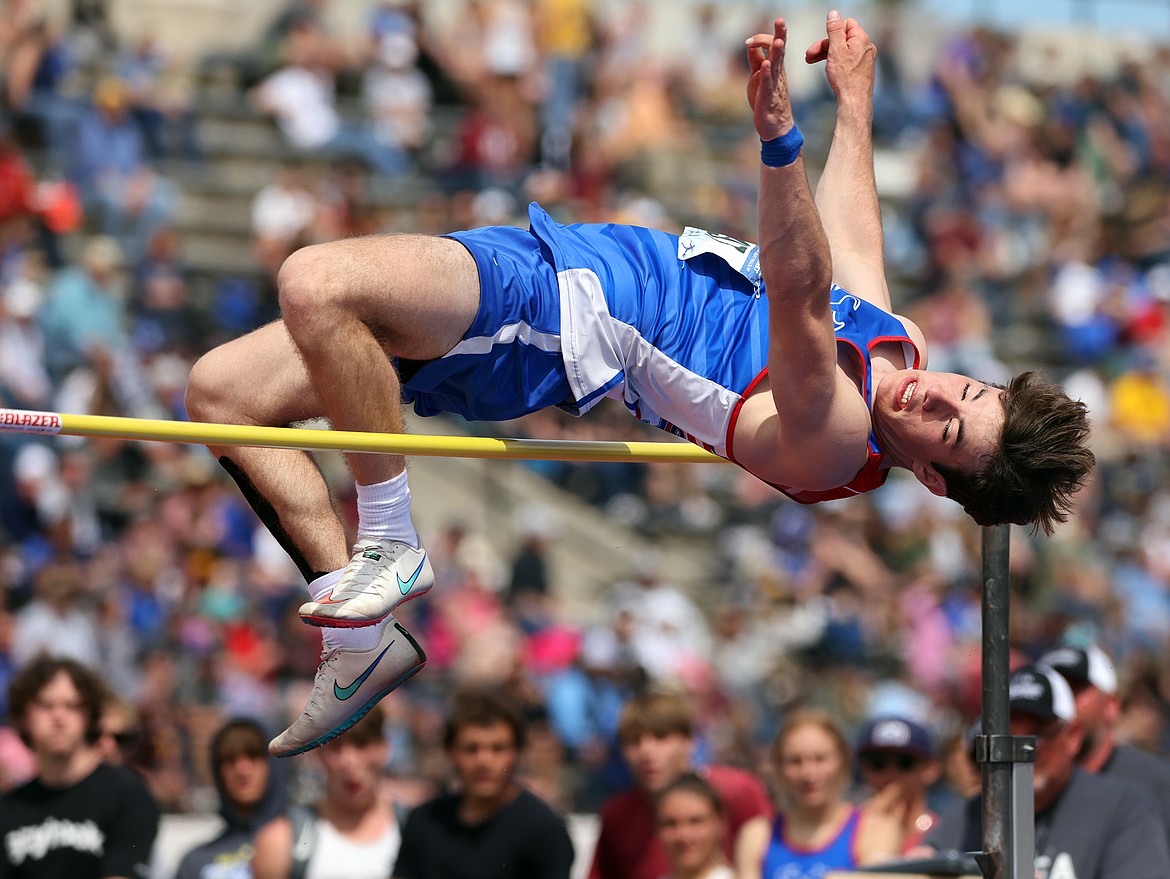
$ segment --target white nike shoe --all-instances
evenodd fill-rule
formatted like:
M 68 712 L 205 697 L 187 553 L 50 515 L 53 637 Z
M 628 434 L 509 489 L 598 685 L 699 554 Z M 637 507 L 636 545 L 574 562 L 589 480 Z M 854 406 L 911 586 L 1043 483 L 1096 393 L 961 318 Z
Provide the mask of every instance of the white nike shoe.
M 374 625 L 390 614 L 395 608 L 428 592 L 434 584 L 434 576 L 426 551 L 396 540 L 359 537 L 354 547 L 354 554 L 339 581 L 328 595 L 316 600 L 307 602 L 298 609 L 303 622 L 317 626 L 354 628 Z
M 285 757 L 304 753 L 336 738 L 370 711 L 376 703 L 423 668 L 427 658 L 420 645 L 402 625 L 395 621 L 387 626 L 378 645 L 369 650 L 357 651 L 340 648 L 323 650 L 308 703 L 300 716 L 282 733 L 269 743 L 269 752 L 274 756 Z

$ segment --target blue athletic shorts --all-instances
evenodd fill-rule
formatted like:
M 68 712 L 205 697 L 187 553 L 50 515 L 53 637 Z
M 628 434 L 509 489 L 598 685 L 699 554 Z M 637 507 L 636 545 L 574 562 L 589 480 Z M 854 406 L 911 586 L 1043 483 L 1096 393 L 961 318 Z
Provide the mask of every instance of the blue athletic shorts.
M 723 454 L 732 416 L 744 392 L 767 364 L 767 301 L 753 281 L 717 255 L 702 252 L 687 260 L 679 257 L 679 236 L 644 228 L 613 224 L 559 225 L 534 204 L 529 211 L 532 228 L 494 227 L 450 234 L 470 251 L 480 272 L 480 310 L 463 340 L 446 356 L 422 363 L 400 361 L 404 397 L 421 416 L 451 411 L 471 420 L 509 420 L 552 405 L 580 415 L 606 395 L 620 398 L 636 417 Z

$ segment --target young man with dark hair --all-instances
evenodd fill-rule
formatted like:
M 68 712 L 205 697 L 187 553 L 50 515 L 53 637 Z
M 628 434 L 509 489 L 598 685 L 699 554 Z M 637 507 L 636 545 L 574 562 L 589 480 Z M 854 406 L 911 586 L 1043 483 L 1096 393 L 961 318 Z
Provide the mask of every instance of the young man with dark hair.
M 883 264 L 883 239 L 871 144 L 876 49 L 860 25 L 830 12 L 823 38 L 805 52 L 808 63 L 823 62 L 838 105 L 833 142 L 814 197 L 808 182 L 784 71 L 789 31 L 783 19 L 745 42 L 750 71 L 746 92 L 761 143 L 757 245 L 688 227 L 681 236 L 618 224 L 559 224 L 535 204 L 529 208 L 530 230 L 498 226 L 442 236 L 398 235 L 348 239 L 301 249 L 287 259 L 277 277 L 282 319 L 204 355 L 192 371 L 185 401 L 193 420 L 282 426 L 324 415 L 338 429 L 402 434 L 404 400 L 425 416 L 449 411 L 473 420 L 509 420 L 552 406 L 580 415 L 607 396 L 621 399 L 634 416 L 723 456 L 800 502 L 813 503 L 874 490 L 894 466 L 909 469 L 933 494 L 953 496 L 979 523 L 1022 522 L 1049 531 L 1068 515 L 1074 495 L 1093 465 L 1086 407 L 1033 375 L 1020 376 L 1006 390 L 965 376 L 926 371 L 926 341 L 918 326 L 894 313 Z M 311 708 L 271 744 L 274 754 L 296 754 L 322 743 L 420 667 L 423 658 L 395 633 L 392 610 L 432 588 L 433 573 L 412 522 L 404 457 L 397 455 L 348 454 L 358 496 L 358 541 L 351 550 L 324 481 L 309 455 L 292 450 L 211 447 L 306 578 L 312 599 L 300 611 L 304 621 L 329 628 Z M 349 701 L 331 697 L 335 680 L 345 685 L 369 670 L 360 694 Z
M 0 798 L 0 878 L 16 879 L 146 879 L 160 813 L 140 776 L 131 770 L 104 764 L 97 744 L 106 691 L 97 675 L 72 659 L 41 657 L 24 666 L 9 686 L 9 710 L 23 741 L 34 751 L 38 773 L 34 779 Z
M 669 870 L 669 860 L 655 831 L 654 796 L 682 775 L 697 771 L 715 789 L 724 807 L 724 852 L 729 862 L 734 862 L 737 841 L 744 826 L 755 819 L 772 820 L 772 805 L 762 781 L 751 773 L 732 767 L 713 765 L 696 770 L 694 763 L 695 717 L 687 697 L 673 693 L 649 693 L 631 699 L 624 707 L 618 725 L 619 744 L 634 780 L 634 787 L 609 799 L 600 810 L 600 828 L 589 879 L 658 879 Z
M 400 847 L 402 815 L 383 790 L 383 770 L 390 750 L 383 731 L 384 715 L 377 705 L 339 737 L 320 749 L 316 754 L 324 771 L 324 796 L 310 806 L 292 805 L 285 815 L 271 821 L 256 832 L 252 866 L 255 879 L 386 879 Z
M 418 807 L 411 814 L 404 829 L 401 849 L 392 875 L 398 879 L 568 879 L 573 861 L 573 847 L 563 819 L 514 779 L 526 736 L 526 724 L 518 708 L 505 698 L 491 691 L 475 690 L 456 694 L 445 728 L 444 745 L 460 786 L 458 793 L 444 794 Z
M 1170 848 L 1170 763 L 1159 755 L 1117 741 L 1116 726 L 1120 713 L 1117 676 L 1113 663 L 1099 646 L 1091 644 L 1086 647 L 1061 646 L 1042 654 L 1040 661 L 1059 672 L 1069 684 L 1075 697 L 1076 713 L 1083 732 L 1083 741 L 1078 758 L 1079 765 L 1086 771 L 1124 779 L 1144 787 L 1157 802 L 1162 823 Z
M 254 720 L 237 718 L 229 721 L 217 731 L 211 742 L 209 757 L 220 804 L 219 810 L 225 826 L 218 836 L 188 852 L 181 861 L 174 879 L 248 879 L 251 875 L 254 836 L 265 824 L 284 813 L 287 805 L 283 786 L 267 750 L 267 734 Z
M 1009 681 L 1011 735 L 1036 737 L 1036 751 L 1033 769 L 1036 876 L 1045 879 L 1072 877 L 1076 879 L 1162 879 L 1170 875 L 1170 855 L 1155 803 L 1144 789 L 1125 780 L 1090 774 L 1078 768 L 1075 761 L 1084 735 L 1077 719 L 1073 693 L 1063 677 L 1046 665 L 1032 665 L 1013 671 Z M 980 851 L 982 797 L 977 795 L 945 814 L 926 840 L 926 845 L 937 850 Z

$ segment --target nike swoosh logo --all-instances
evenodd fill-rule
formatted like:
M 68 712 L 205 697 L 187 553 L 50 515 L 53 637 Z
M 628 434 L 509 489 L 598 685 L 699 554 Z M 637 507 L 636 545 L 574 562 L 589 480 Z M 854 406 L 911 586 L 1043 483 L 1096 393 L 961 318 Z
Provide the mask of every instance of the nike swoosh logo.
M 423 558 L 414 572 L 407 581 L 403 581 L 400 575 L 396 575 L 400 591 L 403 596 L 407 595 L 411 590 L 417 580 L 426 561 L 426 556 L 424 552 Z
M 358 678 L 349 685 L 345 687 L 340 687 L 337 681 L 334 682 L 334 695 L 341 701 L 345 701 L 351 698 L 373 671 L 377 665 L 397 639 L 393 639 Z

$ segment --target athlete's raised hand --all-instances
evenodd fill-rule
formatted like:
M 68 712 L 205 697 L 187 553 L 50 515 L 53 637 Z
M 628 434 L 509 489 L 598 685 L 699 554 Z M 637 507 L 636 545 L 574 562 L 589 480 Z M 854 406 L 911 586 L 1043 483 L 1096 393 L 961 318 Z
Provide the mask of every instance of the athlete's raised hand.
M 810 64 L 826 61 L 826 74 L 830 85 L 840 102 L 859 98 L 867 100 L 872 96 L 877 48 L 861 25 L 853 18 L 843 20 L 836 9 L 828 13 L 826 24 L 826 37 L 812 44 L 806 51 L 805 60 Z
M 794 127 L 794 122 L 784 65 L 787 30 L 786 22 L 781 18 L 775 20 L 773 34 L 756 34 L 746 40 L 746 50 L 751 72 L 747 87 L 747 96 L 754 115 L 755 126 L 761 139 L 770 140 L 786 133 Z

